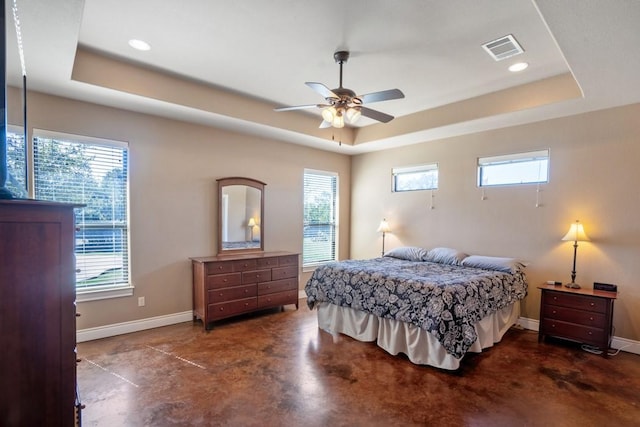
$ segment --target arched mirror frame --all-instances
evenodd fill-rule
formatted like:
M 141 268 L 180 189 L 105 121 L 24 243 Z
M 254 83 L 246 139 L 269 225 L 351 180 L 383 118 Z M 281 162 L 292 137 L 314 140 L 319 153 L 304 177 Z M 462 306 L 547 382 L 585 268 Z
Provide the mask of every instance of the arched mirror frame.
M 218 254 L 233 254 L 247 252 L 259 252 L 264 251 L 264 190 L 266 183 L 251 178 L 239 177 L 229 177 L 216 180 L 218 183 Z M 223 240 L 223 222 L 225 213 L 224 210 L 225 209 L 223 199 L 224 189 L 229 186 L 245 186 L 257 189 L 260 193 L 260 217 L 256 219 L 252 217 L 254 220 L 255 225 L 249 226 L 248 219 L 243 217 L 243 221 L 247 221 L 247 227 L 251 228 L 250 232 L 253 233 L 253 229 L 259 229 L 259 245 L 248 244 L 248 247 L 228 247 Z M 248 242 L 252 244 L 252 239 Z

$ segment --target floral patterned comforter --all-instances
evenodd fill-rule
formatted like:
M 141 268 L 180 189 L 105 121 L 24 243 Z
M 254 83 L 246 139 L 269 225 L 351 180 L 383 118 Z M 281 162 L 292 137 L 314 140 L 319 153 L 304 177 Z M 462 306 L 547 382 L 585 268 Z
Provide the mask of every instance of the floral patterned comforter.
M 392 319 L 413 324 L 433 334 L 450 354 L 460 359 L 478 338 L 473 325 L 486 316 L 527 296 L 527 284 L 524 272 L 520 270 L 510 273 L 428 262 L 416 262 L 387 257 L 368 260 L 349 260 L 327 264 L 317 268 L 305 286 L 308 306 L 312 309 L 317 302 L 326 302 L 371 313 L 379 317 Z

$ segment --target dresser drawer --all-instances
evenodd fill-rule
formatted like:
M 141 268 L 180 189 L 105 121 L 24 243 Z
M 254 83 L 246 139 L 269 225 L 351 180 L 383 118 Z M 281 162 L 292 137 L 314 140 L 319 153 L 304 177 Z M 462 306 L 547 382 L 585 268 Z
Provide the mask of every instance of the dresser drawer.
M 606 313 L 607 309 L 607 300 L 603 298 L 592 297 L 588 296 L 555 292 L 544 292 L 543 295 L 545 305 L 549 304 L 585 310 L 602 313 Z
M 254 310 L 257 308 L 257 298 L 251 298 L 236 300 L 224 303 L 209 304 L 207 308 L 208 313 L 207 314 L 208 318 L 213 320 L 220 319 Z
M 582 310 L 578 310 L 561 306 L 545 305 L 543 311 L 544 318 L 563 321 L 571 323 L 576 323 L 587 326 L 599 328 L 604 328 L 606 325 L 606 317 L 604 314 Z
M 267 269 L 265 270 L 260 270 L 244 272 L 242 274 L 242 283 L 253 283 L 271 281 L 272 279 L 271 270 Z
M 233 267 L 233 271 L 239 271 L 256 270 L 258 265 L 257 260 L 255 259 L 246 259 L 248 260 L 244 260 L 232 261 Z
M 211 262 L 206 264 L 206 275 L 218 274 L 229 273 L 233 271 L 233 262 Z
M 272 269 L 272 280 L 279 280 L 281 279 L 297 277 L 298 273 L 298 269 L 297 264 L 293 266 L 278 267 Z
M 264 308 L 289 304 L 298 304 L 298 290 L 291 290 L 277 293 L 262 295 L 258 295 L 258 308 Z
M 296 278 L 287 279 L 262 283 L 258 283 L 258 295 L 262 295 L 290 290 L 297 290 L 298 284 Z
M 606 331 L 602 329 L 575 324 L 552 319 L 543 319 L 541 326 L 544 334 L 553 336 L 557 336 L 597 346 L 605 340 L 608 335 Z
M 220 303 L 225 302 L 252 297 L 255 297 L 257 293 L 257 289 L 256 285 L 246 285 L 244 286 L 239 286 L 228 288 L 213 289 L 208 291 L 208 303 Z
M 269 268 L 276 267 L 279 265 L 279 261 L 278 257 L 271 257 L 267 258 L 261 258 L 257 260 L 257 267 L 260 268 Z
M 279 257 L 278 265 L 281 266 L 287 266 L 296 265 L 297 267 L 298 261 L 298 255 L 286 255 L 288 256 L 283 256 Z
M 206 278 L 207 289 L 223 288 L 242 284 L 241 277 L 241 273 L 228 273 L 230 274 L 211 275 Z

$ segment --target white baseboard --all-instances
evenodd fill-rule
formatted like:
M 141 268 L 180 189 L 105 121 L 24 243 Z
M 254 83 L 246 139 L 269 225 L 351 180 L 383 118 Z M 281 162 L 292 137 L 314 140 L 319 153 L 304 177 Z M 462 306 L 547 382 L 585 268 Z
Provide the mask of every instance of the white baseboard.
M 614 349 L 619 349 L 623 351 L 635 354 L 640 354 L 640 342 L 631 340 L 624 338 L 614 336 L 612 339 L 611 346 Z M 526 329 L 537 331 L 539 331 L 539 320 L 527 318 L 520 317 L 517 324 Z
M 76 338 L 77 342 L 82 342 L 104 338 L 149 329 L 185 322 L 193 320 L 193 311 L 185 311 L 187 312 L 177 313 L 132 321 L 79 330 L 78 329 Z

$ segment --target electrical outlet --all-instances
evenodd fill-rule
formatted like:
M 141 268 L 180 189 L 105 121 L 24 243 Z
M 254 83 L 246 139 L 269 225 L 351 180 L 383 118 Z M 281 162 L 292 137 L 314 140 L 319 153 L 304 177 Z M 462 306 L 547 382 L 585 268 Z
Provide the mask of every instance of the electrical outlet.
M 138 306 L 141 307 L 145 306 L 145 297 L 143 296 L 138 298 Z

